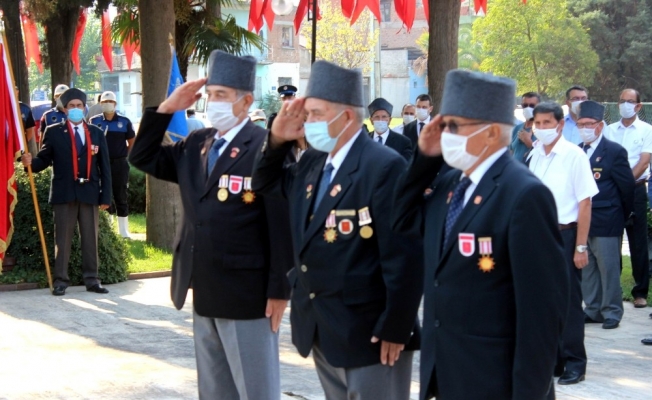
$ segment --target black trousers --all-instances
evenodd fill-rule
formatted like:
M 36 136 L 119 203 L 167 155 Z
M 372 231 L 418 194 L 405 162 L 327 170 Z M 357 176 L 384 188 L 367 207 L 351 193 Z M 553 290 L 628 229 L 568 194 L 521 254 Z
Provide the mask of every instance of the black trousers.
M 124 217 L 128 216 L 128 184 L 130 167 L 126 157 L 121 158 L 111 159 L 112 190 L 113 200 L 109 209 L 109 213 L 114 214 L 117 212 L 118 217 Z
M 649 271 L 648 245 L 647 238 L 647 219 L 648 199 L 645 185 L 637 185 L 635 189 L 634 209 L 635 217 L 633 226 L 627 226 L 626 229 L 629 245 L 631 257 L 632 273 L 635 283 L 631 293 L 634 298 L 647 298 L 648 294 L 650 276 Z
M 584 315 L 582 307 L 581 274 L 581 270 L 576 268 L 573 259 L 575 253 L 577 228 L 561 230 L 562 237 L 564 244 L 564 251 L 567 263 L 570 286 L 570 295 L 568 312 L 562 335 L 561 343 L 559 348 L 557 366 L 555 370 L 559 372 L 565 371 L 575 371 L 585 375 L 587 362 L 587 357 L 584 342 Z

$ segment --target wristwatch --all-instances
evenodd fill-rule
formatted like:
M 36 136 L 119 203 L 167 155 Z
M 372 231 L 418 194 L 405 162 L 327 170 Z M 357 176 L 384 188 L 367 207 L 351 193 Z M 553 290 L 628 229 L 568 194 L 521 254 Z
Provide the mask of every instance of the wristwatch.
M 582 253 L 586 252 L 586 251 L 588 247 L 587 245 L 578 245 L 576 246 L 576 250 L 578 253 Z

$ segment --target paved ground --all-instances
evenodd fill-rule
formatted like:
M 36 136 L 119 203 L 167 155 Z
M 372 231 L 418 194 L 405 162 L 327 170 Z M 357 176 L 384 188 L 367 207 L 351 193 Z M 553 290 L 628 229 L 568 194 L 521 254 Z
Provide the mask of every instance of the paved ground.
M 0 399 L 197 399 L 190 304 L 180 312 L 173 308 L 168 296 L 169 278 L 156 278 L 106 286 L 112 291 L 109 295 L 99 295 L 86 292 L 82 287 L 70 288 L 65 297 L 54 297 L 46 290 L 0 293 Z M 647 317 L 652 309 L 635 309 L 627 303 L 625 317 L 620 328 L 612 331 L 602 330 L 599 325 L 588 325 L 586 343 L 589 356 L 587 381 L 579 385 L 558 388 L 557 399 L 649 399 L 652 392 L 652 346 L 643 346 L 639 340 L 646 335 L 652 335 L 652 321 Z M 290 342 L 287 312 L 281 332 L 282 389 L 285 400 L 324 400 L 311 360 L 299 357 Z M 416 357 L 413 378 L 413 399 L 418 393 L 418 357 Z

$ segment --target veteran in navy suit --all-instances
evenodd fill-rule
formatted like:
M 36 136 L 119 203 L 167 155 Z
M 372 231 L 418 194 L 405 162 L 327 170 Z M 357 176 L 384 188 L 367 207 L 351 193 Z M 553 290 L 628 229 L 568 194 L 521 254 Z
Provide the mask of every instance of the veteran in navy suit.
M 393 105 L 383 98 L 377 98 L 371 103 L 367 107 L 374 128 L 372 132 L 369 132 L 369 136 L 375 141 L 388 147 L 393 149 L 407 160 L 411 158 L 413 152 L 411 140 L 405 136 L 391 130 L 388 125 L 391 120 L 391 116 L 393 109 Z
M 507 149 L 511 139 L 515 83 L 509 79 L 476 72 L 454 70 L 447 73 L 440 113 L 420 132 L 417 151 L 409 168 L 396 187 L 394 228 L 398 231 L 412 231 L 415 226 L 423 231 L 425 247 L 424 316 L 421 355 L 421 400 L 435 397 L 439 400 L 520 399 L 537 400 L 554 398 L 553 373 L 558 342 L 560 338 L 568 304 L 569 286 L 554 199 L 549 189 L 520 163 L 512 158 Z M 431 183 L 445 161 L 453 168 L 439 179 L 432 192 L 424 198 L 423 191 Z
M 41 141 L 41 150 L 33 157 L 28 152 L 22 156 L 22 161 L 25 166 L 31 165 L 32 172 L 37 173 L 52 165 L 52 176 L 49 201 L 53 208 L 55 228 L 55 264 L 53 276 L 53 295 L 58 296 L 64 295 L 69 284 L 68 265 L 75 228 L 79 225 L 82 250 L 82 260 L 83 280 L 88 291 L 108 294 L 108 290 L 101 286 L 98 276 L 98 255 L 97 248 L 99 217 L 99 209 L 107 209 L 111 201 L 111 178 L 108 148 L 103 132 L 98 128 L 83 121 L 83 111 L 86 104 L 86 94 L 79 89 L 73 88 L 63 92 L 60 97 L 67 120 L 47 127 Z
M 153 176 L 179 185 L 183 208 L 183 216 L 174 241 L 171 290 L 172 300 L 178 309 L 182 309 L 189 287 L 193 289 L 193 327 L 200 399 L 249 399 L 280 400 L 280 378 L 278 329 L 291 292 L 286 274 L 293 264 L 292 249 L 289 234 L 287 202 L 279 199 L 272 199 L 252 189 L 251 174 L 255 157 L 266 138 L 267 130 L 254 124 L 248 117 L 248 110 L 254 100 L 256 61 L 252 56 L 237 57 L 218 50 L 211 52 L 209 78 L 185 83 L 157 108 L 147 108 L 129 158 L 132 165 Z M 188 109 L 200 96 L 197 92 L 204 84 L 208 96 L 207 113 L 213 127 L 191 132 L 185 139 L 173 144 L 163 144 L 166 129 L 175 111 Z
M 584 310 L 586 323 L 602 323 L 603 329 L 613 329 L 618 327 L 623 314 L 622 290 L 620 285 L 621 239 L 626 223 L 630 218 L 634 209 L 634 199 L 635 181 L 630 169 L 626 149 L 615 142 L 608 140 L 602 133 L 605 128 L 604 115 L 605 106 L 593 101 L 585 101 L 580 104 L 577 125 L 582 142 L 580 145 L 589 157 L 593 174 L 599 193 L 592 198 L 591 221 L 588 239 L 589 265 L 582 270 L 582 293 L 585 306 Z
M 291 316 L 293 342 L 302 356 L 307 357 L 311 352 L 327 399 L 409 400 L 413 352 L 419 346 L 419 328 L 417 313 L 422 292 L 422 247 L 417 234 L 398 234 L 391 231 L 390 222 L 393 190 L 399 176 L 406 166 L 406 161 L 396 152 L 371 140 L 361 129 L 365 113 L 362 92 L 361 71 L 345 69 L 324 61 L 316 61 L 313 66 L 305 98 L 284 104 L 276 119 L 267 143 L 259 154 L 253 178 L 254 190 L 266 195 L 273 194 L 287 198 L 290 204 L 290 219 L 296 266 L 290 273 L 290 283 L 293 289 Z M 305 135 L 310 147 L 299 161 L 288 168 L 283 168 L 285 158 L 294 141 L 304 134 L 304 118 L 306 114 Z

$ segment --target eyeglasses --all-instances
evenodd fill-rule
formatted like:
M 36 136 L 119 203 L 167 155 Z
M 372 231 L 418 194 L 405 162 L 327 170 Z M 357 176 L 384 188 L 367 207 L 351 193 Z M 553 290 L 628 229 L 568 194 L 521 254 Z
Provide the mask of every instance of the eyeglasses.
M 524 103 L 520 106 L 522 106 L 522 108 L 527 108 L 529 107 L 534 108 L 538 105 L 537 104 L 531 103 L 532 104 Z
M 598 124 L 600 124 L 601 121 L 595 121 L 597 122 L 588 123 L 580 124 L 582 123 L 577 123 L 576 125 L 578 129 L 589 128 L 589 129 L 596 128 Z
M 486 122 L 474 122 L 458 124 L 453 121 L 449 122 L 450 123 L 443 122 L 439 124 L 440 131 L 444 131 L 447 126 L 448 128 L 450 133 L 456 134 L 458 133 L 458 129 L 459 127 L 476 125 L 486 124 Z
M 638 102 L 634 100 L 619 100 L 618 102 L 619 104 L 623 104 L 626 103 L 635 105 L 639 103 Z

